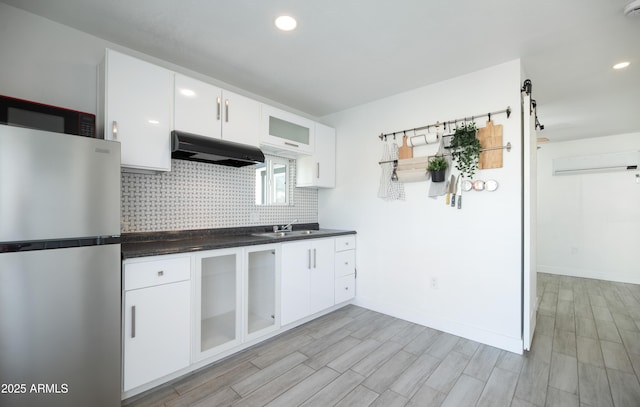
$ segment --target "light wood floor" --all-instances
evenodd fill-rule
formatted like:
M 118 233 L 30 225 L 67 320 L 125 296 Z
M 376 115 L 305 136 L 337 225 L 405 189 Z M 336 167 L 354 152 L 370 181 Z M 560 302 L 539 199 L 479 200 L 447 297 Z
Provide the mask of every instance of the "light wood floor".
M 522 356 L 354 306 L 349 306 L 304 325 L 169 385 L 126 402 L 131 407 L 156 406 L 176 407 L 181 406 L 368 406 L 390 407 L 401 406 L 560 406 L 565 407 L 640 406 L 640 286 L 544 274 L 538 274 L 538 294 L 541 300 L 532 351 Z

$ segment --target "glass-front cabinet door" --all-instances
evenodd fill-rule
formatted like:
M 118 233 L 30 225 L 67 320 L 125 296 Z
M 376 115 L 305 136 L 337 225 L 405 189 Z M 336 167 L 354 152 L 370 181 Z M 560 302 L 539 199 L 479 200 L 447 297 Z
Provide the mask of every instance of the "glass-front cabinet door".
M 280 284 L 279 279 L 280 244 L 264 245 L 246 248 L 245 253 L 245 340 L 250 340 L 275 330 L 280 326 L 277 301 Z
M 219 353 L 231 348 L 241 342 L 241 300 L 242 296 L 241 271 L 242 249 L 224 249 L 203 252 L 197 255 L 196 268 L 196 280 L 194 286 L 194 348 L 194 360 L 200 360 Z
M 315 146 L 315 122 L 306 118 L 263 104 L 262 116 L 261 144 L 266 146 L 269 151 L 269 147 L 273 147 L 284 156 L 296 156 L 300 154 L 306 155 L 313 154 Z M 288 155 L 286 152 L 293 153 Z

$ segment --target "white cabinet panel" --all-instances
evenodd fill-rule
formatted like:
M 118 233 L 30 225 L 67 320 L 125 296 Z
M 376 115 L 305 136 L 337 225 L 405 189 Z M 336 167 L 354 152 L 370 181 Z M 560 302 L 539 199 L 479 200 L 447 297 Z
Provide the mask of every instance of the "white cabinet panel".
M 175 130 L 254 146 L 259 147 L 259 139 L 261 106 L 259 102 L 201 81 L 175 73 L 175 103 L 174 114 Z
M 344 251 L 336 252 L 335 257 L 335 274 L 336 278 L 351 274 L 355 274 L 355 250 L 348 250 Z
M 223 98 L 222 102 L 223 112 L 223 128 L 222 135 L 223 139 L 230 141 L 249 145 L 259 147 L 261 111 L 261 104 L 256 101 L 232 92 L 224 90 L 222 93 Z
M 334 305 L 334 254 L 335 250 L 334 239 L 317 239 L 282 244 L 281 309 L 281 324 L 285 325 L 330 307 Z
M 128 390 L 144 384 L 189 366 L 190 362 L 190 311 L 191 307 L 190 296 L 191 291 L 190 280 L 176 283 L 168 284 L 125 292 L 124 305 L 124 391 Z
M 302 318 L 308 315 L 310 289 L 309 288 L 309 272 L 311 265 L 310 245 L 305 241 L 300 242 L 287 243 L 282 245 L 281 295 L 281 324 L 284 325 Z
M 123 167 L 133 170 L 154 171 L 171 171 L 170 133 L 172 129 L 173 91 L 173 73 L 168 70 L 129 56 L 111 50 L 107 50 L 101 79 L 101 91 L 104 100 L 99 100 L 99 106 L 104 106 L 104 112 L 99 110 L 99 115 L 105 114 L 100 125 L 104 132 L 105 139 L 119 141 L 121 145 L 121 163 Z
M 182 281 L 190 279 L 190 257 L 180 257 L 160 260 L 144 261 L 129 263 L 125 263 L 124 282 L 124 288 L 126 291 L 136 289 Z
M 336 237 L 336 251 L 338 251 L 351 250 L 356 248 L 356 240 L 355 235 L 348 235 L 346 236 Z
M 174 129 L 190 133 L 218 139 L 222 137 L 222 89 L 201 81 L 176 73 L 175 77 L 174 98 L 175 96 L 174 117 Z
M 299 187 L 335 188 L 336 177 L 335 166 L 335 157 L 336 153 L 335 148 L 336 142 L 335 129 L 316 122 L 315 127 L 315 144 L 314 153 L 310 156 L 300 156 L 297 160 L 297 172 L 296 185 Z
M 335 246 L 334 239 L 319 239 L 312 242 L 311 248 L 312 252 L 313 262 L 310 272 L 309 287 L 310 291 L 309 298 L 309 315 L 313 314 L 328 308 L 334 305 L 334 286 L 335 282 L 334 267 Z
M 335 282 L 335 303 L 338 304 L 342 302 L 347 301 L 355 297 L 355 275 L 351 274 L 337 278 Z

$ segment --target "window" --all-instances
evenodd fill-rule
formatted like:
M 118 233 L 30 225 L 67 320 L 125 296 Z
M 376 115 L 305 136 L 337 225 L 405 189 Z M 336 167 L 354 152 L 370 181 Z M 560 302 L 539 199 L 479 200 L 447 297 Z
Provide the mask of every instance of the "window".
M 289 176 L 290 164 L 288 159 L 277 157 L 265 156 L 265 162 L 256 166 L 256 205 L 289 205 Z

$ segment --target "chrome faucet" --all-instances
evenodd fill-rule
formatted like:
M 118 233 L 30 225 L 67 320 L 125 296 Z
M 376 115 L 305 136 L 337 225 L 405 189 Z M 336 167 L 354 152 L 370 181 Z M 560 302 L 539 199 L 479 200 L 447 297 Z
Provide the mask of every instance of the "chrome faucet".
M 273 231 L 275 232 L 282 231 L 287 231 L 291 232 L 292 230 L 292 225 L 296 222 L 298 222 L 298 219 L 296 219 L 294 220 L 288 224 L 279 228 L 278 227 L 277 225 L 273 227 Z

